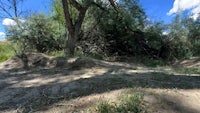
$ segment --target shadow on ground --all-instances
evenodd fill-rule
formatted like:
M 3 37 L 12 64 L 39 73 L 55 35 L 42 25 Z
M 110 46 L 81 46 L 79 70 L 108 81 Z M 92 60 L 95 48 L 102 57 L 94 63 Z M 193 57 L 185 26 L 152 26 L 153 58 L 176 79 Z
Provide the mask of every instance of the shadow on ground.
M 32 110 L 39 111 L 49 109 L 53 105 L 63 100 L 68 100 L 82 97 L 87 96 L 93 94 L 98 94 L 115 90 L 127 88 L 138 88 L 171 89 L 182 89 L 186 90 L 193 89 L 200 89 L 200 76 L 173 75 L 163 73 L 159 72 L 148 72 L 138 73 L 136 67 L 127 67 L 110 65 L 106 67 L 92 67 L 89 69 L 83 69 L 75 70 L 77 69 L 59 68 L 54 68 L 46 69 L 34 68 L 29 70 L 17 69 L 0 72 L 0 112 L 9 111 L 19 109 L 24 109 L 24 113 Z M 160 97 L 167 105 L 167 109 L 171 109 L 172 112 L 180 113 L 184 111 L 187 112 L 198 112 L 188 107 L 178 105 L 180 106 L 173 105 L 174 103 L 169 100 L 164 96 Z M 105 68 L 104 71 L 100 72 L 96 71 L 102 69 Z M 131 70 L 133 71 L 130 73 L 126 73 Z

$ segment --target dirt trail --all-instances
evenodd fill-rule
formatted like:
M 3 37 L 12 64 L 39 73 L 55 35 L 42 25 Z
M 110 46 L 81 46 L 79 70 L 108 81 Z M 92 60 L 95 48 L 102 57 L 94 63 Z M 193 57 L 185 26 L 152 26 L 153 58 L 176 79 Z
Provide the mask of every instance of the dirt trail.
M 74 59 L 63 59 L 59 62 L 65 63 L 65 65 L 59 66 L 31 66 L 28 70 L 18 69 L 14 66 L 8 67 L 10 66 L 5 67 L 6 63 L 0 64 L 1 69 L 0 74 L 0 112 L 5 113 L 34 112 L 41 113 L 80 112 L 84 109 L 95 104 L 98 100 L 105 99 L 114 99 L 125 90 L 132 88 L 136 89 L 144 94 L 144 99 L 146 102 L 148 111 L 154 113 L 200 113 L 200 76 L 189 76 L 181 74 L 167 74 L 162 71 L 166 68 L 165 67 L 161 70 L 154 68 L 146 68 L 138 66 L 137 65 L 128 63 L 110 62 L 101 61 L 87 58 L 78 58 Z M 48 62 L 52 60 L 52 58 L 50 58 Z

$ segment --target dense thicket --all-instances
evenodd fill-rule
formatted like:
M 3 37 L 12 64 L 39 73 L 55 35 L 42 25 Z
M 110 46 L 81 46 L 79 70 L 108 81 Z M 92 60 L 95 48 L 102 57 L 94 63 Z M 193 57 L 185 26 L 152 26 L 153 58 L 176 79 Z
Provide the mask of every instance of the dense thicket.
M 106 3 L 101 1 L 96 1 L 87 11 L 83 22 L 82 27 L 79 32 L 76 47 L 76 51 L 80 51 L 86 54 L 98 55 L 105 56 L 111 56 L 115 55 L 122 56 L 141 56 L 159 59 L 161 58 L 163 59 L 172 60 L 178 58 L 187 58 L 196 55 L 200 55 L 200 20 L 195 20 L 191 19 L 187 16 L 182 17 L 181 13 L 174 18 L 174 20 L 170 24 L 166 25 L 161 22 L 151 22 L 147 17 L 142 7 L 138 4 L 138 0 L 122 0 L 117 6 L 118 10 L 110 6 L 106 5 Z M 54 51 L 63 50 L 66 42 L 65 35 L 66 35 L 65 30 L 66 32 L 64 21 L 65 23 L 61 0 L 54 0 L 53 5 L 53 16 L 41 15 L 32 15 L 24 22 L 19 25 L 6 28 L 9 35 L 8 39 L 17 42 L 21 45 L 23 45 L 23 48 L 27 50 L 27 48 L 36 50 L 40 52 L 49 52 Z M 70 12 L 73 20 L 77 19 L 77 12 L 72 6 Z

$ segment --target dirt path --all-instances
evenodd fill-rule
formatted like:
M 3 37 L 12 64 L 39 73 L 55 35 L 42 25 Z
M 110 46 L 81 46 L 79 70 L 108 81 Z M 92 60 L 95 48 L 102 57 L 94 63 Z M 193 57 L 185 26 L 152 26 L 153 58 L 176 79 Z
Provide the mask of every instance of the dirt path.
M 42 67 L 32 68 L 28 70 L 18 69 L 12 69 L 6 70 L 5 68 L 1 68 L 0 75 L 0 112 L 5 113 L 33 112 L 48 113 L 57 113 L 64 112 L 68 113 L 78 111 L 80 112 L 89 106 L 91 106 L 99 100 L 104 99 L 113 99 L 126 90 L 132 88 L 136 89 L 144 94 L 144 99 L 146 102 L 148 111 L 154 113 L 200 113 L 200 76 L 190 76 L 179 74 L 166 74 L 165 68 L 161 69 L 140 67 L 133 64 L 116 62 L 111 63 L 94 60 L 91 60 L 95 63 L 89 63 L 93 65 L 73 65 L 73 67 L 56 67 L 52 68 Z

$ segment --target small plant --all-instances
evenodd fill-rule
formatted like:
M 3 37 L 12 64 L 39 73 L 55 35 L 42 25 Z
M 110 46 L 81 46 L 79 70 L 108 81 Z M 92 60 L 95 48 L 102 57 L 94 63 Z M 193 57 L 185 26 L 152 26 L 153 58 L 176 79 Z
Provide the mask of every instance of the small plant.
M 115 109 L 115 106 L 110 104 L 109 101 L 104 101 L 102 102 L 98 105 L 97 106 L 96 110 L 98 111 L 96 112 L 103 113 L 114 113 Z
M 132 95 L 134 94 L 128 94 L 130 95 L 123 96 L 121 100 L 121 104 L 118 106 L 117 111 L 118 112 L 128 113 L 130 112 L 137 113 L 141 113 L 143 110 L 142 104 L 143 100 L 143 96 L 139 95 L 141 94 L 136 94 Z
M 144 112 L 143 103 L 143 96 L 142 96 L 139 94 L 129 94 L 127 95 L 128 94 L 120 96 L 119 103 L 114 102 L 112 103 L 108 102 L 110 101 L 104 101 L 97 105 L 96 110 L 99 113 L 140 113 Z

